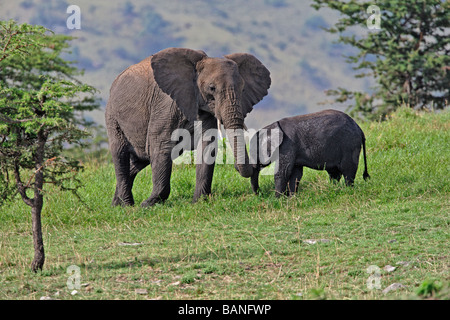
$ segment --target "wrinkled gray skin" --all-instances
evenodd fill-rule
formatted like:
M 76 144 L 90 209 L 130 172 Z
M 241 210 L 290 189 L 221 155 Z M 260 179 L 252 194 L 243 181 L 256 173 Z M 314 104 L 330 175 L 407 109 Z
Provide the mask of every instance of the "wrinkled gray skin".
M 269 156 L 269 160 L 262 164 L 259 155 L 251 179 L 252 190 L 257 194 L 259 187 L 258 181 L 260 169 L 273 162 L 278 146 L 278 169 L 274 175 L 276 195 L 278 197 L 282 194 L 292 195 L 296 192 L 303 173 L 303 167 L 327 171 L 331 181 L 338 182 L 343 175 L 347 185 L 353 185 L 357 170 L 361 148 L 363 146 L 365 169 L 363 175 L 364 180 L 370 177 L 367 170 L 365 143 L 365 137 L 363 132 L 353 119 L 344 113 L 336 110 L 326 110 L 320 112 L 281 119 L 263 128 L 268 129 L 267 135 L 261 134 L 262 130 L 258 131 L 252 138 L 250 142 L 250 155 L 256 154 L 254 148 L 258 148 L 258 152 L 263 149 Z M 278 139 L 273 139 L 272 135 L 275 131 L 279 133 Z M 271 147 L 271 140 L 277 140 L 277 144 Z
M 221 58 L 209 58 L 204 52 L 180 48 L 170 48 L 161 51 L 128 68 L 117 77 L 112 85 L 105 115 L 111 154 L 115 168 L 116 188 L 112 205 L 133 205 L 132 185 L 137 173 L 151 163 L 153 189 L 149 198 L 142 203 L 143 207 L 151 206 L 168 198 L 170 191 L 170 179 L 172 168 L 171 150 L 179 142 L 170 140 L 174 129 L 183 128 L 189 130 L 192 136 L 194 131 L 194 121 L 202 121 L 203 132 L 213 128 L 217 129 L 217 119 L 223 124 L 225 129 L 243 129 L 245 117 L 266 94 L 271 82 L 269 72 L 253 55 L 242 53 L 231 54 Z M 196 182 L 194 201 L 203 195 L 210 194 L 214 168 L 214 164 L 203 163 L 196 166 Z M 232 144 L 235 159 L 242 164 L 234 166 L 243 177 L 250 177 L 253 172 L 245 147 L 243 135 L 237 135 Z M 202 142 L 204 148 L 211 143 L 217 144 L 217 141 Z M 196 148 L 193 137 L 190 149 Z

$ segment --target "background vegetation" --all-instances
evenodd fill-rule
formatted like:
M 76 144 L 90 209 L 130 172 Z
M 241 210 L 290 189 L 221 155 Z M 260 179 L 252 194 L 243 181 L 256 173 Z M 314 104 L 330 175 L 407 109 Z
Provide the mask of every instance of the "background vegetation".
M 64 149 L 69 145 L 82 145 L 82 140 L 90 135 L 83 128 L 89 124 L 82 115 L 84 111 L 94 110 L 99 107 L 94 96 L 95 88 L 83 84 L 74 78 L 82 72 L 68 62 L 61 58 L 61 54 L 68 46 L 69 37 L 54 34 L 41 26 L 32 26 L 28 24 L 17 24 L 14 20 L 0 21 L 0 46 L 2 50 L 0 57 L 0 205 L 18 194 L 31 209 L 33 241 L 35 249 L 35 256 L 32 263 L 32 271 L 41 270 L 45 260 L 41 223 L 41 214 L 45 189 L 44 184 L 52 184 L 62 189 L 75 191 L 77 187 L 67 187 L 65 181 L 76 182 L 75 176 L 80 168 L 80 161 L 67 156 Z
M 327 90 L 328 94 L 337 95 L 336 101 L 341 102 L 354 99 L 354 104 L 349 108 L 352 115 L 363 114 L 365 118 L 375 119 L 386 116 L 402 103 L 417 109 L 442 109 L 446 107 L 450 98 L 450 1 L 432 0 L 427 1 L 417 0 L 407 2 L 391 0 L 377 1 L 375 6 L 369 6 L 370 2 L 352 1 L 334 1 L 314 0 L 313 6 L 318 9 L 325 7 L 333 9 L 341 13 L 340 21 L 326 31 L 339 35 L 339 42 L 350 45 L 358 49 L 358 53 L 347 57 L 347 62 L 355 64 L 354 69 L 362 71 L 357 78 L 371 77 L 377 80 L 373 93 L 357 92 L 341 87 L 336 90 Z M 361 36 L 345 33 L 349 28 L 365 25 L 373 31 Z M 373 30 L 371 25 L 378 24 Z
M 338 21 L 339 13 L 325 8 L 319 11 L 311 7 L 312 1 L 282 0 L 225 1 L 219 0 L 180 1 L 168 0 L 104 1 L 76 1 L 81 10 L 81 30 L 67 30 L 66 21 L 69 16 L 66 10 L 71 1 L 49 0 L 23 0 L 15 2 L 0 0 L 0 20 L 14 19 L 20 22 L 42 25 L 56 32 L 78 37 L 72 41 L 71 54 L 65 58 L 78 61 L 77 66 L 85 70 L 85 74 L 80 80 L 97 88 L 105 106 L 109 93 L 110 86 L 117 75 L 129 66 L 166 47 L 185 47 L 204 50 L 209 56 L 219 56 L 235 52 L 248 52 L 257 56 L 271 71 L 272 83 L 269 93 L 254 109 L 246 119 L 247 127 L 256 129 L 268 124 L 267 119 L 278 119 L 285 116 L 315 111 L 331 106 L 316 104 L 330 99 L 323 91 L 341 86 L 355 90 L 371 90 L 372 79 L 353 79 L 356 73 L 342 56 L 357 53 L 352 47 L 337 43 L 338 37 L 324 32 L 323 27 L 330 27 Z M 104 121 L 104 112 L 98 111 L 89 115 L 101 125 Z M 365 25 L 352 31 L 356 34 L 366 35 L 368 31 Z M 344 110 L 348 105 L 337 103 L 332 106 Z

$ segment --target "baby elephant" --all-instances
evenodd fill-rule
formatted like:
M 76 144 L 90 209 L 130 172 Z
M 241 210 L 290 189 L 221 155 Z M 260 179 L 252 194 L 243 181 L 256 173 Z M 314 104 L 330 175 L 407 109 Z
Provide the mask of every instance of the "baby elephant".
M 259 188 L 258 179 L 261 168 L 267 166 L 272 162 L 277 161 L 274 174 L 276 195 L 278 197 L 282 194 L 292 195 L 296 192 L 303 173 L 303 166 L 318 170 L 326 170 L 330 176 L 330 180 L 338 182 L 343 174 L 346 185 L 353 185 L 357 170 L 362 144 L 365 166 L 363 176 L 365 180 L 370 177 L 367 170 L 365 140 L 364 133 L 354 120 L 343 112 L 332 110 L 327 110 L 310 114 L 284 118 L 269 125 L 258 131 L 250 140 L 250 153 L 255 169 L 251 179 L 252 189 L 256 194 Z

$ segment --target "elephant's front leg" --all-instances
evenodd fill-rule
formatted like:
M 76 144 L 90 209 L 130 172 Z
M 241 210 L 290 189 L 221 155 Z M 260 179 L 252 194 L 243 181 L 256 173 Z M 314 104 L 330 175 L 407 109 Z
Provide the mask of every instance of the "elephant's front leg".
M 294 166 L 290 178 L 289 177 L 288 190 L 289 196 L 292 196 L 297 192 L 299 183 L 302 177 L 303 173 L 303 167 L 301 166 Z
M 193 200 L 194 203 L 203 196 L 211 194 L 211 188 L 213 177 L 214 169 L 215 165 L 214 164 L 196 164 L 196 185 Z
M 290 154 L 286 155 L 287 154 L 279 154 L 279 158 L 276 162 L 274 178 L 275 182 L 275 196 L 278 197 L 285 194 L 288 189 L 290 180 L 294 167 L 294 163 Z
M 170 153 L 161 153 L 156 155 L 152 159 L 151 167 L 152 169 L 152 180 L 153 188 L 151 196 L 141 204 L 142 207 L 146 207 L 153 206 L 154 204 L 163 202 L 169 197 L 170 191 L 170 180 L 172 168 L 172 161 Z
M 202 135 L 199 139 L 197 147 L 196 168 L 196 185 L 193 200 L 195 202 L 203 196 L 211 194 L 211 188 L 215 164 L 218 148 L 217 123 L 215 118 L 208 118 L 202 121 Z
M 274 177 L 275 183 L 275 195 L 277 198 L 284 194 L 285 194 L 288 182 L 288 180 L 285 175 L 277 174 L 276 173 Z

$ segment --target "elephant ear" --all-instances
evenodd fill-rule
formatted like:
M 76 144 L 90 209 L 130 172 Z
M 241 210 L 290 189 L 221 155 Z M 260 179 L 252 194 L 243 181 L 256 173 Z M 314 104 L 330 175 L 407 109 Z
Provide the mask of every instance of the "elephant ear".
M 270 72 L 257 58 L 250 54 L 246 53 L 235 53 L 224 56 L 224 57 L 232 60 L 237 63 L 240 75 L 241 75 L 245 82 L 242 100 L 242 109 L 244 117 L 252 110 L 254 105 L 260 101 L 268 94 L 268 90 L 271 84 Z
M 259 146 L 259 160 L 263 166 L 267 165 L 274 161 L 278 160 L 278 155 L 279 147 L 283 141 L 284 133 L 280 126 L 279 121 L 275 122 L 275 123 L 265 127 L 258 132 Z
M 186 117 L 191 121 L 196 119 L 198 110 L 197 95 L 198 97 L 198 89 L 195 81 L 196 77 L 196 63 L 208 56 L 203 51 L 199 51 L 182 48 L 167 48 L 153 55 L 151 59 L 151 66 L 153 70 L 154 79 L 162 91 L 170 96 L 176 103 Z

